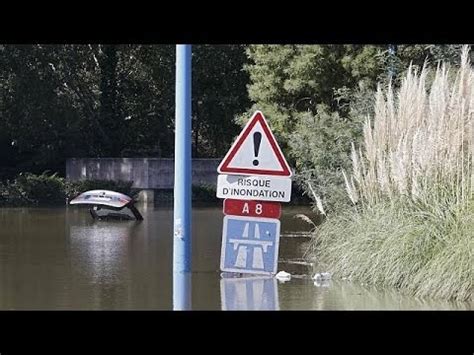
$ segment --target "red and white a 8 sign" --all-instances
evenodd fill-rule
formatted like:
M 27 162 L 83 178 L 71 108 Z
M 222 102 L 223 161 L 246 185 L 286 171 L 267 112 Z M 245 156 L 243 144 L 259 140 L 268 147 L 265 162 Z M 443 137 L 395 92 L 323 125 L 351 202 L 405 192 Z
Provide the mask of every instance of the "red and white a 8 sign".
M 224 214 L 229 215 L 243 216 L 258 217 L 275 218 L 279 218 L 281 214 L 281 204 L 277 202 L 257 201 L 249 200 L 225 199 L 224 202 Z

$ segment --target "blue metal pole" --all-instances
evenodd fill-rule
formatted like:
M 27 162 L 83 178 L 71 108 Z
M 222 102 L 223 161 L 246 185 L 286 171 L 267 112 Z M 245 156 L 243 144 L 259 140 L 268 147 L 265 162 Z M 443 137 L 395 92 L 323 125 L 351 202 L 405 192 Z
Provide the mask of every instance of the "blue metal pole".
M 191 271 L 191 153 L 191 45 L 176 45 L 176 87 L 175 142 L 175 162 L 174 169 L 175 173 L 174 192 L 174 226 L 173 259 L 173 299 L 174 309 L 187 309 L 190 303 L 190 277 L 183 274 Z

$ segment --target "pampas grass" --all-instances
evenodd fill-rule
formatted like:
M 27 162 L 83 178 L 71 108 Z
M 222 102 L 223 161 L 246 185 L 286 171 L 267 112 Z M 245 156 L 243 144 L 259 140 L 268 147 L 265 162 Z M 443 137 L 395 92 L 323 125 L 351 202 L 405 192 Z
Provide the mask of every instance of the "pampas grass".
M 396 96 L 391 85 L 385 92 L 379 86 L 376 98 L 374 120 L 367 119 L 363 129 L 364 135 L 363 149 L 358 150 L 352 145 L 352 157 L 353 169 L 351 179 L 344 174 L 347 191 L 353 203 L 358 203 L 358 195 L 364 201 L 372 204 L 383 199 L 402 195 L 415 199 L 428 191 L 432 192 L 432 185 L 449 185 L 456 194 L 457 204 L 465 206 L 473 196 L 474 186 L 474 172 L 473 168 L 474 150 L 474 72 L 468 60 L 468 48 L 463 47 L 461 66 L 456 72 L 454 80 L 450 80 L 450 71 L 444 64 L 437 67 L 429 90 L 427 90 L 427 77 L 430 72 L 425 65 L 418 75 L 410 66 Z
M 363 143 L 361 147 L 352 146 L 352 172 L 343 172 L 347 193 L 355 208 L 328 217 L 316 231 L 311 254 L 315 262 L 324 264 L 337 276 L 350 278 L 369 284 L 394 287 L 414 296 L 463 300 L 473 300 L 474 267 L 474 71 L 469 63 L 467 46 L 463 48 L 461 66 L 454 71 L 441 64 L 433 71 L 426 66 L 418 73 L 410 67 L 397 91 L 390 85 L 386 88 L 378 87 L 373 119 L 367 118 L 363 131 Z

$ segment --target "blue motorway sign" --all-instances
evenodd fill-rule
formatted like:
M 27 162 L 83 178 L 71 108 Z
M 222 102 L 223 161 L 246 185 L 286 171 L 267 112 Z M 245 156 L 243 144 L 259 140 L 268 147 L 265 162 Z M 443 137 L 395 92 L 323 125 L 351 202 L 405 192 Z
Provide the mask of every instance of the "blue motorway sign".
M 220 280 L 221 296 L 221 304 L 222 310 L 279 310 L 278 290 L 277 281 L 275 278 L 267 276 L 253 276 L 255 277 L 237 278 L 224 278 Z
M 229 215 L 224 217 L 223 226 L 223 233 L 221 255 L 221 270 L 227 272 L 232 272 L 258 274 L 275 274 L 277 271 L 278 253 L 280 229 L 280 221 L 276 219 L 236 216 Z

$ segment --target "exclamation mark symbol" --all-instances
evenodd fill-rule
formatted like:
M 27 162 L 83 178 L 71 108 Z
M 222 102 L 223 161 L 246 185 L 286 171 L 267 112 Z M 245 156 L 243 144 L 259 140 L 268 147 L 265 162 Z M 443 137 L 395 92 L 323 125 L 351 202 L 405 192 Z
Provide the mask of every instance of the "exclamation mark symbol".
M 262 135 L 260 132 L 255 132 L 253 135 L 254 148 L 254 152 L 255 158 L 258 158 Z M 259 163 L 258 159 L 254 159 L 253 161 L 253 165 L 258 167 Z

